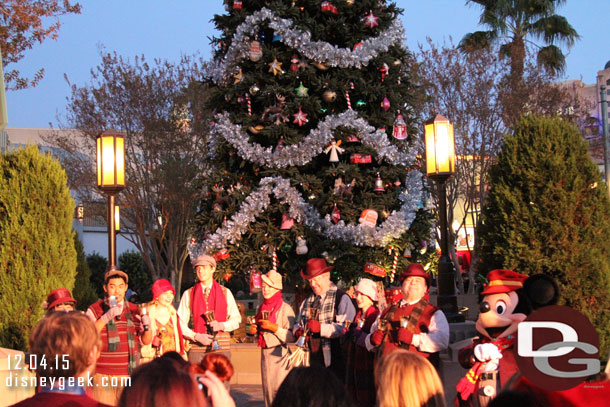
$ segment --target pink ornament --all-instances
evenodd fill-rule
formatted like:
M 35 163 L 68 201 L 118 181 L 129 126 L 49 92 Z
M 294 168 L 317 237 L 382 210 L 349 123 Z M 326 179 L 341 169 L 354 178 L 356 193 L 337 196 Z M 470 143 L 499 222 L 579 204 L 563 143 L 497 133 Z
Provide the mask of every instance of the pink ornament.
M 397 139 L 402 140 L 407 138 L 407 132 L 406 123 L 403 118 L 402 114 L 398 110 L 395 120 L 392 133 L 393 137 Z
M 254 269 L 250 269 L 250 293 L 256 293 L 261 291 L 262 289 L 262 284 L 261 273 Z
M 384 111 L 387 112 L 390 108 L 390 102 L 387 97 L 384 97 L 383 101 L 381 102 L 381 106 Z
M 288 230 L 292 228 L 294 224 L 294 221 L 287 213 L 283 213 L 282 216 L 282 221 L 280 229 L 283 230 Z
M 370 27 L 368 28 L 373 28 L 379 25 L 378 22 L 379 17 L 374 16 L 372 12 L 372 10 L 370 10 L 370 14 L 365 17 L 365 26 Z
M 307 123 L 308 121 L 307 116 L 309 115 L 303 112 L 302 113 L 301 107 L 299 107 L 299 111 L 297 113 L 293 114 L 294 118 L 294 119 L 293 123 L 297 124 L 300 126 Z
M 370 209 L 366 209 L 361 213 L 360 217 L 359 222 L 362 226 L 363 227 L 368 227 L 375 228 L 378 217 L 378 213 L 374 210 Z

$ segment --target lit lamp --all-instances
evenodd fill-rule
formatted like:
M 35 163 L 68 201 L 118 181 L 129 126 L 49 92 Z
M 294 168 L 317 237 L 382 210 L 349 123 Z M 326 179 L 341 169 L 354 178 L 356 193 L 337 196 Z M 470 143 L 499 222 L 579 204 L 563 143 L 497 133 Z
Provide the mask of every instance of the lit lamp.
M 107 206 L 109 259 L 108 269 L 116 268 L 116 259 L 115 202 L 115 195 L 125 188 L 125 170 L 124 166 L 125 162 L 124 136 L 116 131 L 108 130 L 97 137 L 97 185 L 99 189 L 108 195 L 108 208 Z
M 463 316 L 458 314 L 457 299 L 455 292 L 455 270 L 449 257 L 448 242 L 448 225 L 447 216 L 446 181 L 455 173 L 455 147 L 453 126 L 445 116 L 439 114 L 425 122 L 426 173 L 428 177 L 436 181 L 438 190 L 439 208 L 439 219 L 441 235 L 441 255 L 438 266 L 438 306 L 445 314 L 450 322 L 464 321 Z
M 120 232 L 120 206 L 118 205 L 115 206 L 114 215 L 115 232 Z

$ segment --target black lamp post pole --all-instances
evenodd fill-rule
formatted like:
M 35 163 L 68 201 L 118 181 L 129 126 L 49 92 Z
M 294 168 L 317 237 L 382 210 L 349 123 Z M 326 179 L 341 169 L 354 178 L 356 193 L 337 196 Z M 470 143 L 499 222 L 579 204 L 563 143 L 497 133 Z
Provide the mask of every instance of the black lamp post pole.
M 115 193 L 107 193 L 108 195 L 107 215 L 108 235 L 108 255 L 109 257 L 108 270 L 112 269 L 116 269 L 116 243 L 115 220 L 114 216 L 115 198 Z
M 449 255 L 448 234 L 447 208 L 446 189 L 446 182 L 448 177 L 438 177 L 436 181 L 438 190 L 439 208 L 439 218 L 441 237 L 440 245 L 441 247 L 441 254 L 438 265 L 438 306 L 445 314 L 450 322 L 455 322 L 459 317 L 457 305 L 457 298 L 455 292 L 455 271 Z

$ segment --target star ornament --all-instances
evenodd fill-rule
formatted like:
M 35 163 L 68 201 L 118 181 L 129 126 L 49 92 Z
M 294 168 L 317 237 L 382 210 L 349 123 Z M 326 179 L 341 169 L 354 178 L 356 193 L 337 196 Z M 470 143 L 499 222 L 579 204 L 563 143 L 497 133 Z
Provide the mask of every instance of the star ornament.
M 296 96 L 299 97 L 303 98 L 304 97 L 308 97 L 308 88 L 303 85 L 302 82 L 301 82 L 299 86 L 296 89 L 295 87 Z
M 280 75 L 285 73 L 282 68 L 282 63 L 280 62 L 276 59 L 274 59 L 274 61 L 270 63 L 269 64 L 270 67 L 268 72 L 271 72 L 275 76 L 279 74 L 281 74 Z
M 299 111 L 297 113 L 293 114 L 294 118 L 294 119 L 293 123 L 298 124 L 300 127 L 308 122 L 307 116 L 309 115 L 306 113 L 302 112 L 301 107 L 299 107 Z
M 379 25 L 378 22 L 379 17 L 374 16 L 372 12 L 372 10 L 370 10 L 370 13 L 364 18 L 365 22 L 364 25 L 370 28 L 373 28 Z

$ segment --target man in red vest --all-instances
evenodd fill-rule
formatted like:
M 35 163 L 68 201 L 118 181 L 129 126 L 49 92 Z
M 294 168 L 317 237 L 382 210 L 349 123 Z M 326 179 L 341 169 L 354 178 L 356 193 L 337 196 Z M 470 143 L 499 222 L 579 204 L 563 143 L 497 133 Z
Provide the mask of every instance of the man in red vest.
M 183 337 L 191 342 L 188 350 L 189 360 L 193 363 L 198 363 L 203 357 L 205 353 L 215 350 L 213 346 L 214 335 L 222 352 L 230 356 L 228 346 L 230 342 L 230 332 L 238 328 L 241 321 L 241 315 L 231 292 L 214 280 L 213 276 L 216 269 L 216 260 L 210 255 L 200 255 L 193 260 L 192 264 L 197 274 L 198 282 L 183 293 L 177 312 L 179 317 Z M 213 311 L 214 315 L 213 320 L 208 311 Z
M 94 384 L 92 390 L 94 399 L 113 406 L 117 404 L 123 387 L 129 383 L 128 378 L 138 364 L 141 344 L 149 345 L 152 341 L 152 335 L 149 329 L 150 319 L 147 315 L 141 316 L 140 311 L 136 305 L 129 302 L 124 298 L 128 285 L 128 275 L 122 271 L 112 268 L 105 273 L 103 287 L 107 297 L 93 304 L 87 309 L 86 314 L 94 323 L 101 335 L 102 343 L 101 353 L 96 365 L 96 372 L 93 378 Z
M 429 303 L 427 292 L 430 284 L 430 276 L 419 263 L 411 263 L 399 277 L 403 298 L 385 310 L 371 328 L 371 332 L 364 342 L 369 350 L 377 348 L 380 356 L 399 348 L 403 348 L 426 357 L 438 370 L 439 364 L 439 352 L 447 348 L 449 343 L 449 325 L 443 312 Z

